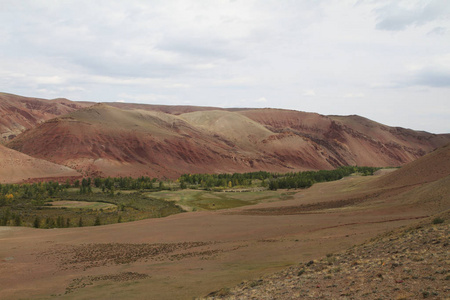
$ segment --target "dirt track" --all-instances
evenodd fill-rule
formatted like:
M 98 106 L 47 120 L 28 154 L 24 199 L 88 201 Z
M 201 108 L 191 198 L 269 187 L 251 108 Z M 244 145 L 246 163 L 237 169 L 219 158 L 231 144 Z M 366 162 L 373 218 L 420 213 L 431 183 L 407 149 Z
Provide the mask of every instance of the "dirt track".
M 411 223 L 442 208 L 434 202 L 428 202 L 423 205 L 403 196 L 408 190 L 399 189 L 376 195 L 372 182 L 377 178 L 355 177 L 335 182 L 318 184 L 308 190 L 298 191 L 293 200 L 223 211 L 183 213 L 165 218 L 95 227 L 43 230 L 27 228 L 14 228 L 0 231 L 0 287 L 3 299 L 32 298 L 51 298 L 53 294 L 63 299 L 121 298 L 184 299 L 206 295 L 212 291 L 258 277 L 265 273 L 275 271 L 292 264 L 308 261 L 364 241 L 388 230 Z M 306 214 L 282 214 L 284 207 L 302 207 L 302 205 L 317 205 Z M 277 210 L 276 214 L 253 215 L 248 211 L 263 211 Z M 331 201 L 344 201 L 345 205 L 330 206 L 321 204 Z M 351 199 L 358 199 L 362 197 L 365 201 L 352 203 Z

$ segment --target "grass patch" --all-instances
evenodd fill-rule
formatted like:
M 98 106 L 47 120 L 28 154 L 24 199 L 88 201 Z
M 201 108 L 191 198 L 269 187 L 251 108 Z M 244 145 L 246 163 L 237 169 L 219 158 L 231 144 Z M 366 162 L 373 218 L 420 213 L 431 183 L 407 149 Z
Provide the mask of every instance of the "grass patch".
M 184 211 L 181 207 L 170 201 L 165 201 L 161 199 L 150 199 L 138 191 L 133 193 L 117 193 L 113 195 L 102 193 L 83 194 L 66 192 L 58 197 L 51 198 L 45 201 L 43 205 L 37 206 L 24 199 L 18 200 L 11 205 L 0 207 L 0 219 L 2 225 L 13 226 L 25 226 L 39 228 L 60 228 L 102 225 L 133 221 L 151 218 L 157 218 L 179 213 Z
M 145 194 L 148 198 L 168 201 L 172 201 L 189 211 L 214 210 L 226 209 L 266 202 L 270 202 L 284 200 L 292 198 L 294 193 L 285 194 L 274 191 L 244 192 L 216 192 L 204 190 L 180 190 L 176 191 L 166 191 L 150 192 Z

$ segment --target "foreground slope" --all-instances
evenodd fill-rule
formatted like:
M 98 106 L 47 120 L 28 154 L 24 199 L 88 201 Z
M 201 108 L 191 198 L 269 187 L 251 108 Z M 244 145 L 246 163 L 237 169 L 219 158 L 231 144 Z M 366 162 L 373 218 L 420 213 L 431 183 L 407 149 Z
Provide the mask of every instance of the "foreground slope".
M 64 166 L 59 165 L 43 160 L 34 158 L 1 145 L 0 146 L 0 183 L 15 183 L 25 181 L 32 179 L 40 179 L 52 177 L 59 178 L 74 176 L 80 176 L 81 174 L 74 170 Z
M 257 280 L 246 281 L 231 289 L 222 289 L 207 296 L 206 299 L 339 299 L 343 298 L 358 299 L 444 299 L 449 292 L 449 269 L 450 253 L 448 249 L 448 242 L 450 238 L 450 211 L 436 217 L 429 218 L 416 225 L 410 226 L 384 234 L 368 242 L 348 250 L 336 253 L 329 253 L 319 260 L 303 263 L 277 273 L 265 276 Z M 433 224 L 433 220 L 443 220 L 445 223 Z
M 5 93 L 0 93 L 0 143 L 4 143 L 12 139 L 25 130 L 33 128 L 40 123 L 58 116 L 64 115 L 71 112 L 86 106 L 92 105 L 92 103 L 80 102 L 73 102 L 66 99 L 45 100 L 44 99 L 24 97 Z
M 276 191 L 285 196 L 287 200 L 221 211 L 183 213 L 164 218 L 104 226 L 47 230 L 28 228 L 0 227 L 0 288 L 4 299 L 31 298 L 48 299 L 56 297 L 61 299 L 116 298 L 192 299 L 249 280 L 247 289 L 259 298 L 267 294 L 258 294 L 257 286 L 273 288 L 273 295 L 282 297 L 283 292 L 317 296 L 351 296 L 375 298 L 381 295 L 417 298 L 416 280 L 429 283 L 423 292 L 444 294 L 443 270 L 448 269 L 447 255 L 448 227 L 447 215 L 441 215 L 445 220 L 445 227 L 428 227 L 400 235 L 392 235 L 348 252 L 341 251 L 391 230 L 423 220 L 428 225 L 435 215 L 450 210 L 450 168 L 443 172 L 432 181 L 419 175 L 414 185 L 382 185 L 383 176 L 352 176 L 339 181 L 316 184 L 305 190 Z M 425 160 L 430 169 L 422 168 L 423 174 L 431 174 L 433 169 L 441 160 L 441 155 L 431 154 L 414 163 L 409 172 L 413 172 Z M 300 269 L 285 270 L 286 277 L 275 275 L 273 282 L 259 277 L 300 263 L 305 272 L 297 279 Z M 242 288 L 231 289 L 231 298 L 239 294 Z M 334 254 L 321 261 L 316 261 L 327 254 Z M 397 177 L 410 176 L 398 171 Z M 353 278 L 355 273 L 362 274 L 362 278 Z M 365 291 L 366 286 L 374 289 Z

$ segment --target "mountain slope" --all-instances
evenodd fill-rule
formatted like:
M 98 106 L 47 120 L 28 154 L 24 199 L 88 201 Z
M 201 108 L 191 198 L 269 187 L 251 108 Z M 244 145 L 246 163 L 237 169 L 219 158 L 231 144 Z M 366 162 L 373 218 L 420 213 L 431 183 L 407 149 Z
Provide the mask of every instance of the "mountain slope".
M 9 147 L 34 157 L 71 167 L 90 175 L 109 176 L 150 176 L 176 178 L 183 173 L 249 172 L 263 170 L 275 172 L 285 172 L 307 170 L 330 169 L 345 165 L 388 166 L 399 166 L 412 161 L 440 146 L 450 143 L 450 134 L 434 134 L 386 126 L 358 116 L 325 116 L 314 113 L 275 109 L 216 109 L 212 107 L 174 106 L 120 103 L 100 104 L 74 102 L 64 99 L 50 100 L 34 99 L 0 93 L 0 107 L 9 118 L 0 119 L 4 137 Z M 28 130 L 14 138 L 15 134 L 24 130 Z
M 25 130 L 33 128 L 40 123 L 58 116 L 64 115 L 68 113 L 86 106 L 92 105 L 92 103 L 82 102 L 73 102 L 66 99 L 44 100 L 46 99 L 30 98 L 4 93 L 0 93 L 0 143 L 4 143 L 12 139 Z
M 436 181 L 446 177 L 450 176 L 450 144 L 442 147 L 404 166 L 400 169 L 395 171 L 380 178 L 377 183 L 381 187 L 391 187 L 413 185 L 423 184 Z
M 239 113 L 265 126 L 270 130 L 276 132 L 287 132 L 308 138 L 321 146 L 323 151 L 334 155 L 339 164 L 350 165 L 381 166 L 399 166 L 412 161 L 437 148 L 450 142 L 450 134 L 434 134 L 386 126 L 358 116 L 324 116 L 319 114 L 285 110 L 265 109 L 245 110 Z
M 328 117 L 315 114 L 291 111 L 267 109 L 261 110 L 245 110 L 233 112 L 222 110 L 207 110 L 175 115 L 149 110 L 123 110 L 102 104 L 92 106 L 74 111 L 67 115 L 50 120 L 20 135 L 8 143 L 9 147 L 32 156 L 68 166 L 91 175 L 110 176 L 126 175 L 133 176 L 146 175 L 150 176 L 176 178 L 183 173 L 216 172 L 241 172 L 265 170 L 276 172 L 316 169 L 331 169 L 341 165 L 361 165 L 382 166 L 399 165 L 412 160 L 431 150 L 434 145 L 446 139 L 445 135 L 436 137 L 437 142 L 429 142 L 435 135 L 423 133 L 428 139 L 422 144 L 414 140 L 416 144 L 408 148 L 408 142 L 403 140 L 401 145 L 387 142 L 387 138 L 382 139 L 373 134 L 374 138 L 335 121 Z
M 33 158 L 24 154 L 5 147 L 6 146 L 0 145 L 0 183 L 13 183 L 20 182 L 25 180 L 41 178 L 56 177 L 81 176 L 78 172 L 67 167 L 55 164 L 44 160 Z
M 214 136 L 203 130 L 196 128 L 177 116 L 157 112 L 137 110 L 125 111 L 102 104 L 76 111 L 66 116 L 47 121 L 37 127 L 22 134 L 9 143 L 9 147 L 39 158 L 47 159 L 53 162 L 66 165 L 95 175 L 124 175 L 137 176 L 144 175 L 177 178 L 181 173 L 198 172 L 229 172 L 251 170 L 250 163 L 245 159 L 252 159 L 238 153 L 233 143 L 219 136 Z

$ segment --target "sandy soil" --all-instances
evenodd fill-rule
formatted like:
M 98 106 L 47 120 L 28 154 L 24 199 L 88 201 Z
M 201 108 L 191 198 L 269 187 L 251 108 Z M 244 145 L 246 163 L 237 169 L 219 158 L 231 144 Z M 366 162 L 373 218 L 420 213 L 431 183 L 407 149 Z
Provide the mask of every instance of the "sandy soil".
M 311 189 L 297 192 L 292 200 L 214 212 L 194 212 L 175 215 L 165 218 L 95 227 L 43 230 L 28 228 L 13 228 L 0 231 L 0 287 L 3 299 L 34 298 L 44 299 L 57 297 L 63 299 L 124 299 L 135 298 L 168 299 L 189 299 L 206 295 L 215 290 L 235 285 L 244 280 L 250 280 L 293 264 L 303 263 L 345 249 L 389 230 L 412 223 L 450 206 L 450 199 L 429 199 L 423 203 L 414 197 L 416 188 L 425 189 L 425 186 L 387 189 L 377 193 L 374 183 L 378 177 L 354 177 L 344 180 L 314 185 Z M 442 193 L 447 193 L 447 185 L 442 182 Z

